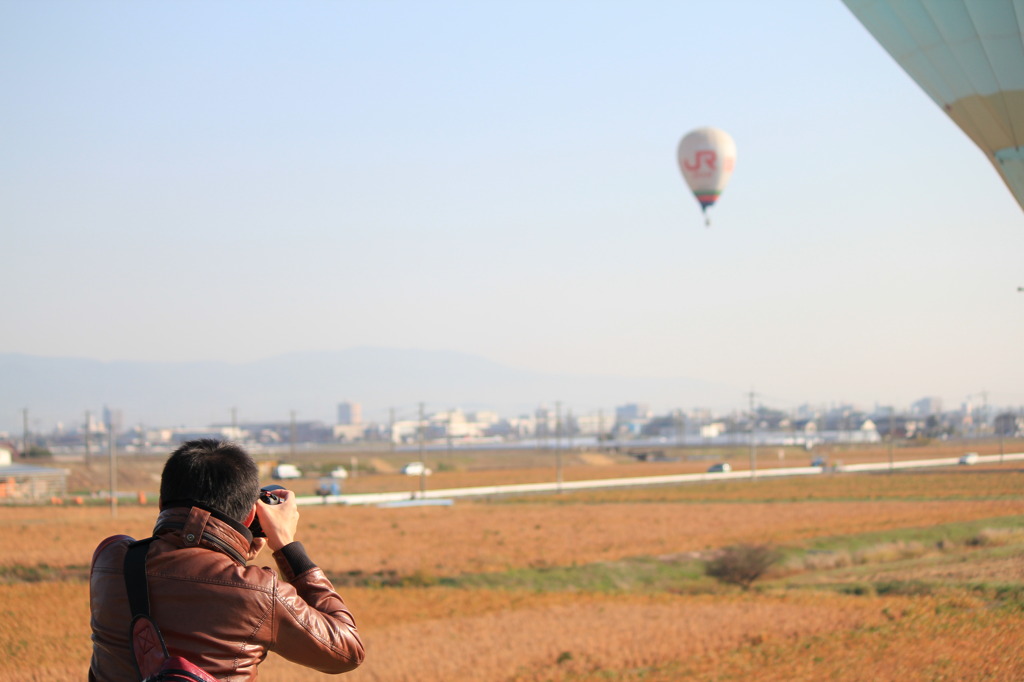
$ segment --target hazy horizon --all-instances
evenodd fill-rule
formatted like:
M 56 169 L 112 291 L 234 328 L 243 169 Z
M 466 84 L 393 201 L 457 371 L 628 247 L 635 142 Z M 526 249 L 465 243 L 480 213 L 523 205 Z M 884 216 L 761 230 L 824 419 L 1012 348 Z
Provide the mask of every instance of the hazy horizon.
M 399 420 L 416 419 L 421 402 L 427 414 L 453 409 L 494 411 L 508 418 L 531 414 L 541 405 L 553 409 L 558 402 L 566 414 L 611 416 L 618 405 L 644 403 L 658 416 L 676 410 L 708 410 L 718 416 L 749 410 L 749 388 L 755 390 L 755 405 L 792 413 L 804 405 L 823 410 L 848 405 L 868 413 L 894 406 L 900 412 L 909 411 L 910 403 L 894 404 L 886 400 L 812 399 L 787 400 L 753 386 L 746 389 L 693 377 L 634 377 L 545 373 L 499 364 L 477 355 L 456 352 L 362 347 L 335 352 L 296 352 L 251 362 L 106 362 L 82 358 L 47 358 L 33 355 L 0 353 L 0 375 L 4 375 L 6 392 L 0 394 L 0 431 L 21 434 L 24 407 L 29 410 L 30 430 L 47 433 L 59 423 L 70 429 L 82 422 L 86 409 L 97 419 L 105 406 L 121 411 L 125 424 L 156 426 L 200 426 L 236 420 L 245 423 L 288 421 L 293 410 L 298 420 L 335 423 L 338 402 L 360 403 L 366 422 L 386 423 L 392 414 Z M 939 398 L 943 411 L 956 410 L 966 402 L 977 408 L 988 407 L 990 417 L 1000 408 L 1021 409 L 1022 405 L 999 403 L 992 395 L 948 396 L 921 394 L 912 399 Z

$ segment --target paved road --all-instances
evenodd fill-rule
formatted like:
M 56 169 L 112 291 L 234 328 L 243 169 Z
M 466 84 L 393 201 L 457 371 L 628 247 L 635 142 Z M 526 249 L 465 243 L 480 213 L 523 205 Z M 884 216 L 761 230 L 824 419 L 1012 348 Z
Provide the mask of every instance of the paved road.
M 469 487 L 408 492 L 397 492 L 297 497 L 297 503 L 301 505 L 328 504 L 406 506 L 419 505 L 450 504 L 453 499 L 463 497 L 475 497 L 537 492 L 552 492 L 697 482 L 718 480 L 751 479 L 749 469 L 725 473 L 704 473 L 589 480 L 579 481 Z M 883 471 L 901 469 L 957 466 L 959 458 L 925 459 L 845 465 L 835 473 Z M 762 478 L 814 475 L 825 473 L 827 467 L 795 467 L 758 470 L 755 477 Z M 1024 460 L 1024 452 L 1011 454 L 979 456 L 977 464 Z

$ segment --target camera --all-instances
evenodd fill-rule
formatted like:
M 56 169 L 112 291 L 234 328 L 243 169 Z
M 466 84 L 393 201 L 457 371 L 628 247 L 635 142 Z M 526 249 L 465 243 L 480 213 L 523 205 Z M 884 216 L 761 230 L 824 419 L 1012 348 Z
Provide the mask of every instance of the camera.
M 284 490 L 285 488 L 279 485 L 269 485 L 261 488 L 258 499 L 262 503 L 270 505 L 276 505 L 281 503 L 282 499 L 273 493 L 277 490 Z M 261 526 L 257 513 L 248 527 L 254 538 L 267 537 Z

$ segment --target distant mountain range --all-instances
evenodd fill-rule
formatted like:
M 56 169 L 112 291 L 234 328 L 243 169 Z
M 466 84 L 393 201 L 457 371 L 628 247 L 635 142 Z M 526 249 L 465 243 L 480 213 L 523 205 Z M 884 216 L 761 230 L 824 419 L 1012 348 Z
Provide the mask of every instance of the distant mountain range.
M 743 394 L 738 388 L 683 378 L 644 378 L 549 374 L 505 366 L 474 355 L 457 352 L 361 347 L 335 352 L 298 352 L 247 363 L 209 362 L 103 362 L 91 359 L 42 357 L 0 352 L 0 430 L 21 433 L 23 408 L 29 408 L 29 428 L 49 430 L 58 422 L 79 424 L 88 409 L 98 416 L 104 405 L 121 410 L 126 424 L 197 426 L 230 422 L 232 408 L 236 408 L 239 422 L 288 420 L 293 409 L 298 419 L 334 423 L 337 403 L 347 401 L 361 403 L 365 420 L 385 421 L 389 407 L 395 407 L 397 418 L 413 418 L 421 401 L 429 412 L 452 408 L 493 410 L 506 417 L 527 414 L 543 404 L 553 407 L 556 400 L 579 415 L 631 402 L 648 403 L 655 411 L 683 407 L 731 405 Z

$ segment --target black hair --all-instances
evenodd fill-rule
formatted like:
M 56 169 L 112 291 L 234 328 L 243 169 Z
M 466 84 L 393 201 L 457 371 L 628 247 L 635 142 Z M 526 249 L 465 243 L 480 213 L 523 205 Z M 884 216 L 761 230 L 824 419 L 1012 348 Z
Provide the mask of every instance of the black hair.
M 201 506 L 219 511 L 241 522 L 245 520 L 259 494 L 259 478 L 258 467 L 250 455 L 238 445 L 220 440 L 205 438 L 185 442 L 174 451 L 165 463 L 161 479 L 160 496 L 162 505 L 166 506 L 170 503 L 191 501 Z

